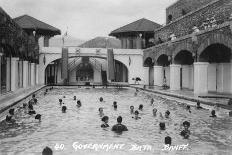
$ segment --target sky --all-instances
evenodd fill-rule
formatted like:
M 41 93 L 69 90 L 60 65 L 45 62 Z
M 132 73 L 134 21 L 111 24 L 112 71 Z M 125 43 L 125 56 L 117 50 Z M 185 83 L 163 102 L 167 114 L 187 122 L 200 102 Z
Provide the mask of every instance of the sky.
M 146 18 L 160 24 L 165 24 L 165 9 L 177 0 L 0 0 L 0 6 L 13 18 L 26 14 L 38 19 L 55 27 L 60 29 L 62 32 L 62 34 L 68 31 L 68 35 L 79 39 L 88 40 L 94 38 L 98 36 L 107 36 L 112 31 L 120 27 L 142 18 Z

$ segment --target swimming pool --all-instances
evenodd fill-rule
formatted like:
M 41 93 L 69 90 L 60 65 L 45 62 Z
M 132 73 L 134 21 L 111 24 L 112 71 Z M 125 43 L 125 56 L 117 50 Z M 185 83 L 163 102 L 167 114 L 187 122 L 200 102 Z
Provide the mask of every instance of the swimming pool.
M 192 107 L 192 113 L 187 112 L 179 102 L 144 92 L 139 92 L 137 96 L 134 96 L 135 89 L 125 88 L 109 88 L 105 89 L 101 88 L 92 88 L 88 89 L 73 87 L 56 87 L 45 96 L 42 91 L 36 94 L 39 104 L 34 106 L 35 111 L 43 116 L 41 122 L 35 121 L 33 117 L 23 113 L 16 114 L 17 125 L 10 127 L 1 127 L 0 136 L 0 154 L 13 155 L 13 154 L 22 155 L 40 154 L 44 147 L 48 146 L 53 149 L 55 155 L 80 155 L 85 154 L 89 155 L 96 154 L 110 154 L 120 155 L 128 154 L 130 155 L 149 154 L 224 154 L 222 155 L 231 154 L 232 150 L 232 121 L 222 109 L 218 118 L 209 118 L 210 110 L 197 110 Z M 172 137 L 172 145 L 177 145 L 188 144 L 188 150 L 180 151 L 163 151 L 164 138 L 168 136 Z M 116 119 L 120 114 L 123 118 L 122 124 L 126 125 L 129 131 L 124 132 L 120 135 L 110 131 L 111 127 L 116 123 Z M 179 134 L 182 129 L 181 123 L 186 120 L 191 122 L 190 128 L 191 134 L 190 139 L 183 139 Z M 102 123 L 98 111 L 98 107 L 103 107 L 105 115 L 109 116 L 109 122 L 110 128 L 103 130 L 100 126 Z M 136 110 L 140 104 L 144 104 L 144 109 L 140 114 L 141 119 L 137 120 L 133 119 L 129 109 L 130 105 L 134 105 Z M 159 111 L 163 113 L 167 110 L 171 111 L 170 119 L 161 119 L 158 114 L 155 118 L 152 114 L 152 110 L 155 106 Z M 96 145 L 94 150 L 93 145 L 94 144 L 102 145 L 118 144 L 122 145 L 108 150 L 101 148 L 96 151 Z M 67 108 L 67 113 L 61 113 L 61 108 L 58 102 L 58 98 L 62 98 Z M 72 100 L 74 95 L 83 102 L 81 108 L 76 108 L 76 101 Z M 166 125 L 166 131 L 159 131 L 159 122 L 165 121 Z M 138 146 L 148 146 L 140 150 L 130 150 L 135 144 Z M 112 106 L 114 100 L 118 102 L 118 107 L 115 111 Z M 150 100 L 153 96 L 155 100 L 154 106 L 150 106 Z M 99 102 L 100 95 L 104 98 L 104 102 Z M 18 106 L 25 102 L 29 101 L 30 97 L 22 102 L 16 106 Z M 86 143 L 93 146 L 84 149 Z

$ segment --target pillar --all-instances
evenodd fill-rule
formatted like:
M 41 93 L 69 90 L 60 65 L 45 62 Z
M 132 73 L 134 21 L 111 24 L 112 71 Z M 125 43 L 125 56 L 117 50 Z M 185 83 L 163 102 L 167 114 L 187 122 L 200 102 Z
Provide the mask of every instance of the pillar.
M 31 86 L 31 64 L 32 63 L 28 62 L 28 86 Z
M 28 75 L 29 77 L 28 72 L 28 61 L 23 61 L 23 88 L 27 88 L 28 86 Z
M 11 91 L 14 91 L 18 89 L 18 81 L 19 79 L 18 76 L 19 78 L 18 73 L 19 75 L 18 68 L 18 62 L 19 58 L 17 57 L 12 57 L 11 60 Z
M 136 49 L 142 49 L 142 38 L 141 37 L 137 37 L 136 42 Z
M 22 88 L 23 86 L 23 61 L 19 60 L 21 61 L 18 61 L 19 68 L 18 66 L 19 70 L 19 72 L 18 70 L 19 74 L 19 88 Z
M 130 45 L 131 47 L 130 43 L 130 39 L 128 37 L 126 40 L 126 49 L 130 49 Z
M 35 63 L 31 63 L 31 86 L 35 86 Z
M 8 93 L 11 89 L 11 58 L 8 58 L 7 56 L 7 64 L 6 75 L 7 73 L 6 78 L 6 90 Z
M 44 47 L 49 47 L 49 42 L 50 36 L 44 36 Z
M 208 79 L 207 75 L 208 69 L 208 67 L 209 63 L 207 62 L 195 62 L 194 65 L 194 94 L 201 94 L 208 93 L 208 85 L 207 87 Z
M 149 85 L 149 67 L 144 67 L 144 76 L 143 77 L 145 78 L 141 79 L 144 81 L 144 85 Z
M 170 90 L 180 90 L 180 71 L 181 65 L 173 64 L 171 65 L 170 66 Z
M 162 86 L 163 84 L 164 75 L 164 71 L 163 66 L 155 66 L 153 67 L 154 69 L 154 85 L 157 86 Z
M 39 64 L 36 64 L 36 82 L 35 82 L 37 86 L 39 83 Z
M 3 53 L 0 53 L 0 95 L 2 93 L 2 89 L 1 76 L 2 76 L 1 73 L 1 58 L 3 55 Z

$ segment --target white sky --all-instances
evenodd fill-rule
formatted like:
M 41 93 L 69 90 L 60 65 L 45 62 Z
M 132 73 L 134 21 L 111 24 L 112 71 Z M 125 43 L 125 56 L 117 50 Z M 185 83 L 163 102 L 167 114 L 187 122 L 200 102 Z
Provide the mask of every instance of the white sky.
M 26 14 L 31 16 L 60 29 L 64 33 L 68 26 L 68 35 L 78 38 L 86 40 L 91 39 L 98 36 L 108 36 L 109 33 L 114 30 L 129 23 L 137 20 L 141 18 L 146 18 L 160 24 L 165 24 L 165 8 L 172 4 L 177 0 L 0 0 L 0 6 L 13 18 Z

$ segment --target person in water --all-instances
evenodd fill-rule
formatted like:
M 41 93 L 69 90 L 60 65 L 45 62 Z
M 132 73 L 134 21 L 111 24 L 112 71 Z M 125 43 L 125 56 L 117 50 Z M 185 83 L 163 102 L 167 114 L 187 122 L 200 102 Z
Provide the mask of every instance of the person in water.
M 212 110 L 211 112 L 211 116 L 209 117 L 217 117 L 216 114 L 215 110 Z
M 172 140 L 170 136 L 166 136 L 165 139 L 165 145 L 169 145 L 170 147 Z
M 188 121 L 184 121 L 183 123 L 184 129 L 185 130 L 181 131 L 180 135 L 185 139 L 188 139 L 190 135 L 189 126 L 190 128 L 190 123 Z
M 82 106 L 81 101 L 79 99 L 77 102 L 77 106 L 78 108 Z
M 201 105 L 200 107 L 200 103 L 201 102 L 197 101 L 197 107 L 195 108 L 200 109 L 202 109 Z
M 168 109 L 165 113 L 165 118 L 169 118 L 170 112 Z
M 103 125 L 102 123 L 101 128 L 105 128 L 109 127 L 108 123 L 109 117 L 108 116 L 104 116 L 101 120 L 103 121 Z
M 59 104 L 62 105 L 63 103 L 62 104 L 62 99 L 59 99 Z
M 38 121 L 41 122 L 41 114 L 37 114 L 35 117 L 36 120 L 40 120 Z
M 125 125 L 121 124 L 122 122 L 122 117 L 120 116 L 118 116 L 117 120 L 117 124 L 112 127 L 112 131 L 114 131 L 118 133 L 125 131 L 128 131 L 127 127 Z
M 76 96 L 74 96 L 73 99 L 76 100 Z
M 101 96 L 99 99 L 100 102 L 103 102 L 103 98 Z
M 66 113 L 67 107 L 66 106 L 62 106 L 62 112 L 65 113 Z
M 141 117 L 139 117 L 139 113 L 136 109 L 135 114 L 135 116 L 131 118 L 134 118 L 136 120 L 141 119 Z
M 29 109 L 28 113 L 29 115 L 36 114 L 36 113 L 33 106 L 31 102 L 29 102 L 28 109 Z
M 139 110 L 142 111 L 143 109 L 143 105 L 141 103 L 139 106 Z
M 5 122 L 13 122 L 15 120 L 13 119 L 14 113 L 14 109 L 10 109 L 9 111 L 9 115 L 7 115 L 5 120 L 7 121 Z
M 153 116 L 156 116 L 157 114 L 157 109 L 155 108 L 151 111 L 153 111 Z
M 99 113 L 100 117 L 103 117 L 104 116 L 103 109 L 101 106 L 99 109 Z
M 186 109 L 190 114 L 191 112 L 190 105 L 187 105 L 186 108 Z
M 42 152 L 42 155 L 53 155 L 53 152 L 51 148 L 47 147 L 45 147 Z
M 155 104 L 154 103 L 154 99 L 152 98 L 150 102 L 151 105 Z
M 133 114 L 134 112 L 134 106 L 130 106 L 130 113 Z
M 164 122 L 160 122 L 159 127 L 160 125 L 160 130 L 165 130 L 166 128 L 165 123 Z
M 116 111 L 117 107 L 117 102 L 115 101 L 114 100 L 113 105 L 113 106 Z

